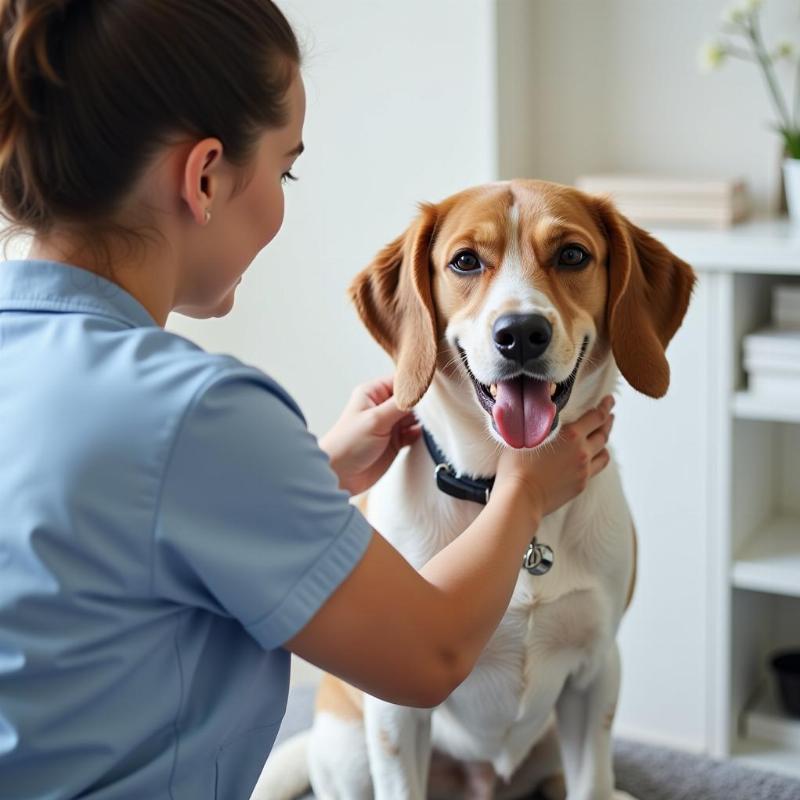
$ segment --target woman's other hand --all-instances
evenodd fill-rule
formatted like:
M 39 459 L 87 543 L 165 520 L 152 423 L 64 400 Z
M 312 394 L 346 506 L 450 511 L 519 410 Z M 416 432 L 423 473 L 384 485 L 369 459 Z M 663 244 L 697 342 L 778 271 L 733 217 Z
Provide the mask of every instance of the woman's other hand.
M 413 413 L 399 410 L 393 396 L 393 378 L 384 378 L 357 386 L 339 419 L 327 434 L 320 439 L 320 446 L 328 455 L 342 487 L 352 494 L 358 494 L 367 490 L 387 471 L 401 449 L 417 440 L 422 432 Z

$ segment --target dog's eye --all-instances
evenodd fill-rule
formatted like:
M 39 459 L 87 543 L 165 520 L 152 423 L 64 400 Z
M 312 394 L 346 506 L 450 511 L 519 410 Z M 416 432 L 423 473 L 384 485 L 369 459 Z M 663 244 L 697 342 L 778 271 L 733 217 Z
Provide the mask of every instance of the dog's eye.
M 581 247 L 577 245 L 568 245 L 560 251 L 558 262 L 559 266 L 575 268 L 584 266 L 588 262 L 591 257 L 589 253 Z
M 481 271 L 482 264 L 478 256 L 473 251 L 465 250 L 457 254 L 450 263 L 449 265 L 456 273 L 473 273 Z

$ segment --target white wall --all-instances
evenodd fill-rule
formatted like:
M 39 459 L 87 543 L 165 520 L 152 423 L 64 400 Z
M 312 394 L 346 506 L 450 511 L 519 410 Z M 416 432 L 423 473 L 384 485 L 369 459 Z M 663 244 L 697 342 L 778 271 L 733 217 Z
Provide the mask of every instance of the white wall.
M 753 64 L 732 60 L 717 72 L 702 74 L 698 67 L 698 49 L 717 32 L 722 12 L 735 3 L 731 0 L 499 0 L 500 29 L 512 31 L 506 46 L 513 50 L 517 73 L 507 72 L 500 94 L 502 119 L 514 119 L 514 129 L 504 131 L 501 141 L 506 145 L 500 156 L 502 177 L 524 174 L 570 184 L 582 172 L 625 171 L 686 175 L 746 177 L 759 208 L 775 207 L 779 188 L 781 143 L 770 127 L 774 117 L 760 74 Z M 800 21 L 795 0 L 769 0 L 762 15 L 767 41 L 785 40 L 800 44 Z M 792 70 L 785 68 L 780 77 L 791 78 Z M 522 20 L 524 25 L 515 25 L 508 20 Z
M 282 233 L 254 262 L 240 288 L 235 311 L 225 320 L 196 322 L 174 315 L 169 325 L 213 351 L 230 352 L 274 375 L 297 398 L 315 433 L 322 433 L 335 419 L 355 383 L 390 371 L 390 362 L 368 336 L 345 295 L 346 285 L 380 248 L 408 225 L 420 200 L 438 200 L 466 186 L 493 179 L 496 171 L 494 135 L 495 123 L 493 4 L 488 0 L 336 0 L 280 0 L 308 51 L 304 71 L 308 97 L 308 111 L 304 137 L 307 147 L 295 170 L 301 181 L 286 187 L 287 215 Z

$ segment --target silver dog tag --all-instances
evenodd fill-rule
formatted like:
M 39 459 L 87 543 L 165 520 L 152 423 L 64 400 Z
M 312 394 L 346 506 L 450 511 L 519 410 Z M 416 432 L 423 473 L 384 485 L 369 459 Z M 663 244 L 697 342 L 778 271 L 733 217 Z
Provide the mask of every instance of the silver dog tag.
M 546 574 L 551 568 L 554 562 L 554 554 L 552 549 L 547 545 L 539 543 L 535 537 L 530 544 L 523 559 L 522 568 L 532 575 L 538 576 Z

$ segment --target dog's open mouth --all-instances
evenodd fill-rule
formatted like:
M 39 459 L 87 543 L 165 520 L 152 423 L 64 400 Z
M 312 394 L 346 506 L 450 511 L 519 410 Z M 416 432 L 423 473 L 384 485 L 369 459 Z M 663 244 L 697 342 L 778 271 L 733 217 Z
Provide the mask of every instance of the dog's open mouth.
M 587 336 L 584 340 L 573 371 L 563 382 L 556 382 L 522 373 L 490 385 L 479 382 L 471 371 L 466 354 L 459 345 L 458 349 L 463 363 L 473 383 L 479 403 L 490 416 L 495 429 L 508 445 L 515 448 L 533 448 L 544 442 L 558 424 L 559 415 L 569 401 L 579 368 L 584 358 L 589 341 Z

